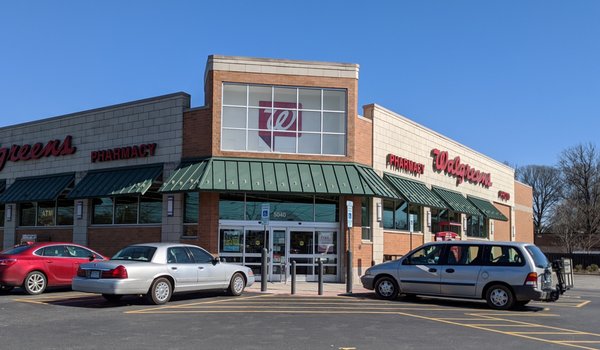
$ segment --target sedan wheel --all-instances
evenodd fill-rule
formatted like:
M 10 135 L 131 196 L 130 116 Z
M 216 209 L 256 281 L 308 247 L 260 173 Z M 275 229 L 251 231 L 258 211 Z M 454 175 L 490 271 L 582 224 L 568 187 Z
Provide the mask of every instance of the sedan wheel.
M 155 279 L 152 284 L 150 289 L 146 297 L 149 302 L 156 305 L 166 304 L 170 299 L 172 295 L 172 288 L 171 284 L 169 280 L 163 277 Z
M 27 294 L 33 295 L 37 295 L 43 293 L 47 285 L 47 281 L 46 276 L 42 273 L 38 271 L 33 271 L 28 274 L 25 279 L 23 286 Z
M 512 308 L 515 303 L 514 297 L 512 291 L 507 287 L 503 285 L 492 285 L 488 290 L 486 297 L 487 305 L 494 309 L 502 310 L 506 310 Z
M 242 294 L 244 290 L 245 286 L 245 280 L 241 273 L 235 273 L 232 277 L 228 291 L 229 294 L 233 296 L 238 296 Z
M 398 287 L 395 281 L 390 277 L 383 277 L 378 279 L 375 286 L 375 291 L 378 296 L 383 299 L 391 300 L 397 297 L 399 292 Z

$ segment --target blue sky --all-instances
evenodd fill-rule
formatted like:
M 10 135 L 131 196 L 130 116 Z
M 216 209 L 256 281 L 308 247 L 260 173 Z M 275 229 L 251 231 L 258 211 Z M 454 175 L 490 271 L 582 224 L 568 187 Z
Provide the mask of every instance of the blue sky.
M 214 54 L 356 63 L 360 64 L 359 105 L 377 103 L 500 161 L 507 161 L 512 165 L 555 164 L 561 151 L 580 143 L 596 143 L 600 118 L 600 0 L 563 1 L 545 0 L 459 1 L 320 1 L 292 1 L 8 1 L 0 3 L 0 127 L 179 91 L 191 93 L 193 106 L 203 106 L 203 76 L 207 55 Z

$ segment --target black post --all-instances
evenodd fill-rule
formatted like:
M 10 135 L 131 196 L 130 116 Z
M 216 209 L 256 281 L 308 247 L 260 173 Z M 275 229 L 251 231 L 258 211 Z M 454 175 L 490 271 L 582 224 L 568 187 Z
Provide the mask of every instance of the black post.
M 352 293 L 352 285 L 353 283 L 352 278 L 353 280 L 352 273 L 352 253 L 349 249 L 347 252 L 347 270 L 346 283 L 347 281 L 346 288 L 346 292 L 348 293 Z
M 323 295 L 323 264 L 322 259 L 319 258 L 318 265 L 318 295 Z
M 266 292 L 267 290 L 267 256 L 268 252 L 266 248 L 262 248 L 261 259 L 261 292 Z
M 296 262 L 294 259 L 291 264 L 291 270 L 292 268 L 291 275 L 291 293 L 293 296 L 296 292 Z

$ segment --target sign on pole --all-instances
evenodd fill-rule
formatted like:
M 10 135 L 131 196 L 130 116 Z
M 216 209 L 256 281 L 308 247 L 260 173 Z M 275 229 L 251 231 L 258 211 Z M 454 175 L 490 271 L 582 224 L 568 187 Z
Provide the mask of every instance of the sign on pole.
M 267 225 L 269 224 L 270 214 L 270 204 L 268 203 L 263 203 L 261 207 L 261 222 L 263 225 Z
M 414 214 L 409 214 L 409 225 L 410 233 L 413 233 L 414 231 Z
M 352 214 L 353 210 L 353 201 L 346 201 L 347 213 L 347 226 L 348 228 L 352 228 L 353 226 L 353 218 Z

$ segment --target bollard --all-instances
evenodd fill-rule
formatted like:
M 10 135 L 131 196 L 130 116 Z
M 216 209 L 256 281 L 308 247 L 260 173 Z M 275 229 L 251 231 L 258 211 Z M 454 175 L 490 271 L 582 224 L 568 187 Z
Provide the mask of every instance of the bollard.
M 261 259 L 261 292 L 266 292 L 267 290 L 267 256 L 268 252 L 266 248 L 262 248 Z
M 318 295 L 323 295 L 323 263 L 321 259 L 319 257 L 318 262 Z
M 352 277 L 352 252 L 348 250 L 347 253 L 347 272 L 346 281 L 347 283 L 346 288 L 346 292 L 348 293 L 352 293 L 352 282 L 353 284 Z
M 294 259 L 291 264 L 291 293 L 293 296 L 296 292 L 296 262 Z

